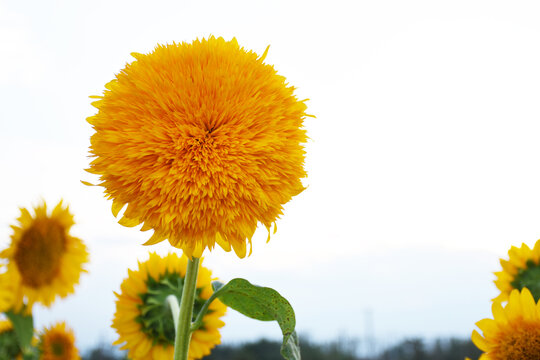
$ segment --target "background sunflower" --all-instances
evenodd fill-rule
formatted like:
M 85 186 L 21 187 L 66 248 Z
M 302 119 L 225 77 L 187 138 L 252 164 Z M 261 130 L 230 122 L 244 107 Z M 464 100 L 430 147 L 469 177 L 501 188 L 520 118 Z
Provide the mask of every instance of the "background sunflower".
M 39 336 L 39 342 L 40 360 L 80 360 L 79 352 L 75 344 L 75 338 L 73 330 L 68 327 L 63 321 L 50 327 L 44 329 Z
M 513 290 L 509 296 L 508 303 L 503 307 L 499 301 L 494 302 L 492 307 L 493 319 L 484 319 L 476 323 L 483 335 L 474 329 L 472 339 L 476 346 L 485 353 L 479 359 L 486 360 L 525 360 L 540 359 L 540 302 L 537 304 L 529 290 L 525 288 L 521 291 Z
M 5 307 L 12 306 L 19 311 L 25 304 L 30 312 L 33 303 L 38 302 L 49 307 L 57 296 L 64 297 L 74 292 L 74 286 L 78 283 L 81 273 L 86 271 L 83 267 L 88 261 L 88 253 L 83 241 L 70 235 L 69 231 L 74 223 L 72 215 L 60 200 L 50 215 L 47 211 L 47 207 L 45 202 L 34 208 L 34 216 L 26 208 L 21 208 L 21 214 L 18 219 L 18 224 L 12 227 L 13 233 L 9 247 L 0 253 L 0 257 L 7 260 L 7 271 L 0 275 L 0 283 L 10 284 L 11 295 L 1 296 Z
M 163 360 L 172 358 L 174 350 L 175 329 L 171 312 L 165 300 L 168 295 L 175 295 L 180 301 L 183 282 L 186 270 L 187 260 L 185 256 L 179 257 L 175 254 L 170 254 L 164 257 L 151 253 L 147 261 L 140 263 L 137 270 L 128 270 L 128 277 L 121 283 L 121 292 L 117 294 L 116 309 L 112 326 L 116 331 L 119 337 L 115 344 L 123 344 L 122 349 L 127 349 L 130 359 L 138 359 Z M 218 300 L 214 300 L 210 305 L 209 310 L 203 318 L 203 325 L 193 333 L 189 351 L 190 359 L 199 359 L 209 354 L 212 348 L 221 342 L 221 337 L 219 329 L 225 325 L 221 318 L 226 313 L 226 307 Z M 194 315 L 199 310 L 207 299 L 212 295 L 211 279 L 211 271 L 201 265 L 198 275 Z
M 512 246 L 508 252 L 509 260 L 500 259 L 500 263 L 503 271 L 495 272 L 497 278 L 494 282 L 497 287 L 501 292 L 493 301 L 507 301 L 511 292 L 515 289 L 519 290 L 526 288 L 531 292 L 536 301 L 540 299 L 540 240 L 538 240 L 532 249 L 524 242 L 520 248 Z

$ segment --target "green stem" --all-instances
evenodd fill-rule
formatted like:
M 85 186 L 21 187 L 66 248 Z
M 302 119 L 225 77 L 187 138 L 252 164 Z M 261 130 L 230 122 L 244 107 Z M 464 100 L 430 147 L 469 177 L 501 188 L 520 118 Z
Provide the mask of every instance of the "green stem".
M 178 319 L 178 324 L 176 332 L 174 358 L 174 360 L 188 360 L 188 355 L 191 333 L 190 329 L 192 321 L 196 283 L 199 265 L 199 258 L 194 257 L 188 261 L 184 282 L 180 306 L 180 311 Z
M 208 298 L 199 312 L 195 320 L 192 324 L 191 327 L 191 332 L 195 331 L 200 328 L 200 327 L 203 323 L 203 318 L 206 313 L 208 310 L 209 305 L 213 302 L 214 299 L 218 297 L 219 293 L 219 289 L 218 291 L 214 292 L 209 299 Z

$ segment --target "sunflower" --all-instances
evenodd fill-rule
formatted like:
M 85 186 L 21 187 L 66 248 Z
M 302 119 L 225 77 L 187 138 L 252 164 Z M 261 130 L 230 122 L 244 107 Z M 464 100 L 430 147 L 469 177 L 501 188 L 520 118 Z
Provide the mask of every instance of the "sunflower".
M 151 360 L 172 359 L 174 352 L 175 329 L 171 311 L 166 301 L 167 296 L 175 295 L 180 302 L 184 277 L 186 272 L 187 256 L 178 257 L 175 253 L 162 257 L 152 252 L 147 262 L 140 263 L 137 271 L 128 270 L 128 277 L 122 282 L 120 295 L 117 293 L 116 309 L 112 326 L 120 337 L 114 344 L 124 344 L 123 349 L 128 349 L 130 360 L 147 359 Z M 189 349 L 190 360 L 199 359 L 209 354 L 212 348 L 221 342 L 219 330 L 224 324 L 220 318 L 225 314 L 226 308 L 219 300 L 214 300 L 210 305 L 207 313 L 203 318 L 203 325 L 197 330 L 193 332 Z M 211 280 L 211 271 L 201 266 L 198 274 L 194 313 L 197 314 L 201 307 L 212 294 Z
M 64 322 L 61 322 L 44 330 L 40 335 L 39 350 L 41 354 L 40 360 L 79 360 L 80 358 L 78 350 L 75 344 L 75 337 L 72 329 L 68 328 Z
M 495 273 L 497 278 L 494 282 L 497 287 L 501 292 L 493 301 L 506 301 L 511 291 L 514 289 L 520 290 L 524 288 L 528 288 L 537 302 L 540 298 L 540 240 L 538 240 L 532 250 L 528 245 L 523 243 L 520 249 L 514 246 L 508 251 L 509 260 L 499 259 L 503 270 Z
M 73 218 L 67 207 L 63 207 L 61 200 L 49 216 L 45 201 L 34 209 L 35 215 L 31 215 L 27 209 L 21 208 L 21 215 L 18 219 L 19 224 L 12 227 L 14 231 L 10 246 L 0 253 L 0 258 L 8 259 L 7 271 L 0 276 L 0 284 L 9 283 L 13 288 L 13 307 L 18 311 L 26 304 L 28 312 L 36 301 L 46 306 L 50 306 L 57 296 L 64 297 L 74 292 L 74 285 L 78 283 L 80 275 L 84 271 L 83 266 L 88 260 L 88 254 L 83 241 L 68 234 L 73 223 Z
M 501 306 L 501 302 L 495 301 L 492 307 L 494 319 L 484 319 L 476 323 L 476 324 L 484 334 L 482 335 L 474 329 L 472 336 L 472 340 L 478 348 L 484 352 L 480 358 L 482 360 L 533 360 L 540 359 L 540 303 L 536 303 L 530 291 L 525 287 L 521 292 L 517 290 L 512 290 L 507 303 L 505 307 Z
M 98 175 L 109 199 L 113 199 L 112 210 L 115 217 L 126 204 L 128 205 L 119 223 L 128 227 L 144 223 L 142 231 L 154 229 L 153 236 L 144 244 L 149 245 L 168 239 L 171 245 L 182 249 L 189 256 L 199 257 L 206 248 L 212 249 L 216 242 L 228 252 L 232 247 L 240 259 L 246 255 L 246 240 L 250 242 L 259 222 L 269 230 L 282 213 L 283 205 L 305 189 L 300 180 L 307 176 L 303 167 L 305 155 L 303 144 L 308 140 L 303 126 L 306 104 L 293 95 L 294 87 L 288 85 L 271 65 L 263 64 L 267 52 L 261 56 L 240 47 L 236 39 L 211 38 L 157 47 L 151 54 L 132 53 L 136 60 L 129 64 L 107 85 L 103 95 L 93 97 L 101 100 L 92 103 L 99 112 L 87 119 L 96 131 L 91 138 L 90 154 L 94 158 L 88 171 Z

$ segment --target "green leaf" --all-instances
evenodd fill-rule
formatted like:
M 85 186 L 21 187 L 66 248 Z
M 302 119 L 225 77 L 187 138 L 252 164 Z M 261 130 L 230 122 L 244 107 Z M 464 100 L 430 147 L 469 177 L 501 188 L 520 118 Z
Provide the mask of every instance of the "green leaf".
M 237 278 L 232 280 L 225 285 L 219 282 L 213 282 L 214 294 L 219 300 L 229 307 L 251 318 L 264 321 L 271 321 L 276 320 L 280 326 L 283 336 L 283 341 L 281 349 L 281 355 L 288 360 L 301 360 L 298 338 L 294 330 L 295 326 L 295 316 L 294 311 L 290 303 L 275 290 L 270 288 L 253 285 L 244 279 Z
M 30 348 L 34 330 L 33 325 L 33 319 L 32 315 L 25 315 L 22 313 L 16 313 L 11 310 L 5 313 L 9 320 L 12 322 L 14 330 L 18 340 L 20 348 L 24 350 Z

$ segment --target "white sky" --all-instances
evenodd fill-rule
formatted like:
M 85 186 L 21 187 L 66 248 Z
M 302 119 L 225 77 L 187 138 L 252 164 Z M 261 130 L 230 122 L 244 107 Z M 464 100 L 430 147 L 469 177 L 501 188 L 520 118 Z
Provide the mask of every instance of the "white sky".
M 384 344 L 404 336 L 468 336 L 477 320 L 490 315 L 490 298 L 496 295 L 492 272 L 498 270 L 498 257 L 504 256 L 510 246 L 540 239 L 540 66 L 540 4 L 534 1 L 264 1 L 144 1 L 0 1 L 0 224 L 0 246 L 7 245 L 19 206 L 31 206 L 43 198 L 52 203 L 63 197 L 76 215 L 75 234 L 85 240 L 91 251 L 91 264 L 75 295 L 56 304 L 52 310 L 37 309 L 36 320 L 40 326 L 56 319 L 66 319 L 75 328 L 81 347 L 115 338 L 109 326 L 114 309 L 113 294 L 128 270 L 151 249 L 166 253 L 168 246 L 142 247 L 146 234 L 116 224 L 101 189 L 84 187 L 79 180 L 94 180 L 84 171 L 91 130 L 84 118 L 96 113 L 88 96 L 97 94 L 131 58 L 130 52 L 150 52 L 157 43 L 178 42 L 211 35 L 237 38 L 242 46 L 260 53 L 271 44 L 266 63 L 270 63 L 296 87 L 298 98 L 309 98 L 308 109 L 318 118 L 305 120 L 311 140 L 307 146 L 308 189 L 287 205 L 284 216 L 278 223 L 278 233 L 268 245 L 264 228 L 257 234 L 252 258 L 241 260 L 220 250 L 206 255 L 205 263 L 223 280 L 239 277 L 277 289 L 291 301 L 297 313 L 297 330 L 323 341 L 342 335 L 364 338 L 368 311 L 373 315 L 375 336 Z M 225 342 L 280 336 L 278 326 L 246 319 L 230 312 L 222 335 Z

